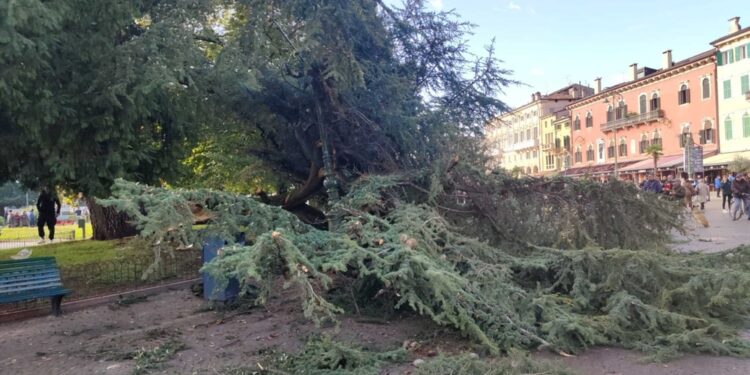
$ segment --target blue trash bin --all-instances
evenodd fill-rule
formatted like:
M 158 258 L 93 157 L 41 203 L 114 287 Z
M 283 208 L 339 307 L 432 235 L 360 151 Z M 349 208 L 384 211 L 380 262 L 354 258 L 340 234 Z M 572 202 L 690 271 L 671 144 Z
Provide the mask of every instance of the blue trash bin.
M 239 295 L 240 287 L 238 280 L 232 277 L 224 289 L 220 288 L 216 280 L 207 272 L 202 272 L 203 284 L 203 295 L 205 300 L 221 302 L 228 302 L 233 300 Z M 224 240 L 218 237 L 209 237 L 204 241 L 202 255 L 203 263 L 209 262 L 213 259 L 218 256 L 218 252 L 227 244 Z

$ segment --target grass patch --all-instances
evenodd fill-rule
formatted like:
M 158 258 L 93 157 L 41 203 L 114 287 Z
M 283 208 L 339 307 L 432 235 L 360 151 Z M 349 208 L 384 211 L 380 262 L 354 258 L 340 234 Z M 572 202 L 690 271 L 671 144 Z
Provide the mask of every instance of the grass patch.
M 29 247 L 32 252 L 32 257 L 55 256 L 59 267 L 63 267 L 74 266 L 111 260 L 124 256 L 134 255 L 139 252 L 127 241 L 120 240 L 104 241 L 84 240 Z M 6 260 L 17 253 L 20 248 L 12 249 L 0 250 L 0 260 Z
M 36 226 L 31 227 L 24 227 L 4 228 L 0 229 L 0 240 L 8 240 L 31 239 L 38 238 L 38 230 Z M 67 238 L 71 232 L 75 232 L 75 239 L 83 239 L 83 230 L 76 225 L 59 225 L 55 227 L 55 232 L 61 236 L 58 236 Z M 86 236 L 89 237 L 92 235 L 93 231 L 91 224 L 87 222 L 86 227 Z M 48 234 L 47 229 L 45 226 L 45 234 Z

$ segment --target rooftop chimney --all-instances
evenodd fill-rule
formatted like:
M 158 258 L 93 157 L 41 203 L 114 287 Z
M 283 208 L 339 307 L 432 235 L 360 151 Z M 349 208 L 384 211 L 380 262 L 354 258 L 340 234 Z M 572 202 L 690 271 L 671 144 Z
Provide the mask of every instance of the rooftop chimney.
M 668 69 L 672 67 L 672 52 L 671 50 L 667 50 L 663 52 L 663 62 L 662 69 Z
M 632 82 L 633 81 L 637 79 L 637 73 L 638 69 L 637 67 L 637 63 L 634 63 L 629 66 L 629 78 Z
M 740 21 L 740 17 L 734 17 L 730 19 L 729 20 L 729 34 L 739 31 L 741 28 L 739 21 Z
M 594 89 L 594 93 L 595 95 L 600 93 L 601 91 L 601 78 L 599 77 L 595 79 L 594 78 L 595 85 Z

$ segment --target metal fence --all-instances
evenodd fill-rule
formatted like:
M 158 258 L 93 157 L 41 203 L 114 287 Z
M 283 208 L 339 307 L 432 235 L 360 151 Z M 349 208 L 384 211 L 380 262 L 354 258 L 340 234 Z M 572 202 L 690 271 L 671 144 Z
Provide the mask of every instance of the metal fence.
M 15 237 L 7 237 L 0 239 L 0 250 L 35 246 L 40 244 L 40 237 L 31 237 L 27 235 L 21 236 L 20 235 Z M 76 230 L 69 230 L 71 231 L 56 232 L 54 242 L 64 242 L 76 240 Z
M 202 262 L 200 250 L 176 251 L 174 257 L 167 256 L 155 263 L 153 257 L 139 256 L 60 268 L 62 284 L 67 289 L 72 290 L 71 294 L 65 297 L 63 301 L 77 300 L 129 291 L 165 283 L 196 278 L 200 276 L 199 272 Z M 49 306 L 49 299 L 0 305 L 0 314 Z

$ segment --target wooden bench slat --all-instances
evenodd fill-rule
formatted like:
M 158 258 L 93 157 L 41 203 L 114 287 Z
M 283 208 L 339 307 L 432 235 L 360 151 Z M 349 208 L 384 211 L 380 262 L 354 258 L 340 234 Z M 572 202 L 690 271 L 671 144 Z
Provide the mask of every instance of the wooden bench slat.
M 39 262 L 35 263 L 26 263 L 14 265 L 7 265 L 1 268 L 0 269 L 0 273 L 7 272 L 14 270 L 23 269 L 31 269 L 38 268 L 53 267 L 57 267 L 56 263 L 50 262 Z
M 61 287 L 62 283 L 58 281 L 56 282 L 52 282 L 44 284 L 35 285 L 16 288 L 8 290 L 4 290 L 0 291 L 0 295 L 10 294 L 24 292 L 30 292 L 52 288 L 57 287 Z
M 10 284 L 0 284 L 0 293 L 11 292 L 25 288 L 43 288 L 47 285 L 52 284 L 61 284 L 61 281 L 59 277 L 46 277 L 48 278 L 29 280 L 18 280 L 17 282 Z
M 16 271 L 4 273 L 0 273 L 0 283 L 2 280 L 16 278 L 21 277 L 30 278 L 36 275 L 44 275 L 48 274 L 53 273 L 59 274 L 59 270 L 56 268 L 44 268 L 46 269 Z
M 30 258 L 18 260 L 0 260 L 0 269 L 8 267 L 15 267 L 24 265 L 45 264 L 56 264 L 56 261 L 54 257 L 33 257 L 35 258 Z

